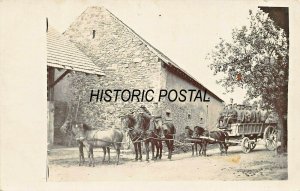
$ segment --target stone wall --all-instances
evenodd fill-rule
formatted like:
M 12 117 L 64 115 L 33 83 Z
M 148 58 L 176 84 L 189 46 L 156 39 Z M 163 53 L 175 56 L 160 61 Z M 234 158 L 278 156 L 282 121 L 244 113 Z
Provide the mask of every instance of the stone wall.
M 153 89 L 155 93 L 158 93 L 160 88 L 161 64 L 158 56 L 151 51 L 138 37 L 116 18 L 104 8 L 98 7 L 90 7 L 83 13 L 77 19 L 68 29 L 64 34 L 66 36 L 97 65 L 102 69 L 106 76 L 87 82 L 87 78 L 91 78 L 89 75 L 82 79 L 83 83 L 82 87 L 86 92 L 83 97 L 80 115 L 84 115 L 89 112 L 93 120 L 86 117 L 82 120 L 91 125 L 106 128 L 120 125 L 120 120 L 119 115 L 126 113 L 131 109 L 137 108 L 144 104 L 152 113 L 154 108 L 153 103 L 132 101 L 134 102 L 111 102 L 107 103 L 103 102 L 94 103 L 96 102 L 89 103 L 90 89 Z
M 184 132 L 185 126 L 193 127 L 200 124 L 205 126 L 210 129 L 214 127 L 220 112 L 222 108 L 222 103 L 211 95 L 207 94 L 211 102 L 200 102 L 202 101 L 190 102 L 189 101 L 183 102 L 178 101 L 172 102 L 165 100 L 161 105 L 162 111 L 167 110 L 165 109 L 170 109 L 172 113 L 171 117 L 172 117 L 174 124 L 176 124 L 177 131 L 177 135 Z M 166 89 L 170 90 L 175 89 L 178 93 L 182 89 L 188 90 L 189 89 L 194 89 L 198 90 L 199 88 L 194 85 L 186 79 L 186 78 L 168 70 L 167 68 L 163 68 L 162 71 L 164 74 L 166 81 Z M 200 89 L 204 94 L 204 89 Z M 163 112 L 164 116 L 166 114 Z

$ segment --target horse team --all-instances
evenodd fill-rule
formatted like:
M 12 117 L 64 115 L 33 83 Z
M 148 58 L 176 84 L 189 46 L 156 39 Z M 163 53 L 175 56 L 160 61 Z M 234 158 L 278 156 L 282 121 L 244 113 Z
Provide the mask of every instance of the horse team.
M 105 161 L 106 153 L 108 154 L 108 162 L 110 162 L 110 148 L 114 147 L 117 154 L 117 165 L 119 162 L 120 151 L 124 134 L 123 131 L 127 131 L 128 134 L 134 146 L 135 156 L 135 160 L 142 160 L 142 142 L 144 142 L 146 153 L 146 161 L 149 161 L 150 146 L 151 144 L 152 160 L 161 159 L 162 153 L 163 142 L 165 142 L 168 150 L 168 159 L 172 159 L 172 153 L 174 150 L 174 145 L 176 129 L 173 123 L 163 123 L 162 118 L 160 117 L 154 117 L 146 112 L 131 112 L 130 114 L 123 116 L 123 129 L 119 128 L 115 128 L 107 130 L 94 129 L 85 124 L 72 122 L 68 118 L 60 129 L 64 133 L 71 134 L 75 137 L 79 144 L 79 165 L 82 165 L 84 161 L 84 147 L 88 152 L 89 166 L 95 166 L 93 151 L 95 147 L 102 148 L 104 153 L 103 162 Z M 195 147 L 197 155 L 197 145 L 200 145 L 199 154 L 206 156 L 206 149 L 208 144 L 219 143 L 221 154 L 223 153 L 227 154 L 228 145 L 226 143 L 228 136 L 227 132 L 221 131 L 208 131 L 199 126 L 196 126 L 193 131 L 190 127 L 185 127 L 185 138 L 191 139 L 193 156 Z M 203 136 L 211 138 L 209 139 L 202 139 Z

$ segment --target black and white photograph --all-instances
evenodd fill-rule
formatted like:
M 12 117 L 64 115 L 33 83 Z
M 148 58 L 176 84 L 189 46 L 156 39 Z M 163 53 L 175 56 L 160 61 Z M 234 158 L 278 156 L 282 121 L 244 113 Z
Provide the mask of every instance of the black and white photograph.
M 287 116 L 288 76 L 289 62 L 288 58 L 289 12 L 288 7 L 228 7 L 218 18 L 212 10 L 217 7 L 207 2 L 192 3 L 196 6 L 191 8 L 187 2 L 180 2 L 182 10 L 174 10 L 164 1 L 161 6 L 156 5 L 144 11 L 144 5 L 139 4 L 126 8 L 126 14 L 116 7 L 110 9 L 101 4 L 85 8 L 62 30 L 55 22 L 61 16 L 57 10 L 56 16 L 49 15 L 46 20 L 47 46 L 48 156 L 48 181 L 95 180 L 269 180 L 288 180 L 287 163 Z M 222 28 L 225 33 L 218 33 L 218 28 Z M 81 176 L 76 175 L 80 170 Z
M 296 176 L 299 169 L 295 164 L 299 159 L 299 137 L 297 100 L 300 96 L 298 87 L 297 44 L 297 13 L 298 1 L 247 1 L 145 0 L 122 1 L 116 0 L 84 1 L 55 0 L 42 2 L 28 1 L 21 3 L 0 0 L 1 25 L 0 32 L 1 48 L 0 62 L 1 70 L 0 117 L 1 133 L 0 190 L 10 190 L 46 188 L 88 190 L 91 183 L 97 191 L 99 183 L 102 187 L 124 184 L 124 189 L 134 190 L 189 189 L 251 189 L 251 185 L 262 190 L 272 189 L 285 190 L 300 188 Z

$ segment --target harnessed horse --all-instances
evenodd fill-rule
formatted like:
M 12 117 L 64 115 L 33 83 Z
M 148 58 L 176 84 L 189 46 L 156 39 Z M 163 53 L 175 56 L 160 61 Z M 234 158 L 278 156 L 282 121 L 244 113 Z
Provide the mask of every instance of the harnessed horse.
M 229 137 L 228 133 L 224 131 L 209 131 L 199 126 L 195 126 L 194 131 L 194 137 L 199 137 L 201 136 L 206 137 L 209 139 L 203 138 L 201 138 L 201 147 L 199 151 L 200 154 L 201 152 L 201 155 L 206 156 L 207 144 L 214 144 L 218 143 L 220 148 L 221 156 L 224 152 L 226 156 L 227 154 L 228 146 L 226 143 L 227 140 L 228 142 Z
M 136 115 L 132 114 L 125 115 L 125 127 L 129 129 L 129 135 L 134 145 L 136 155 L 135 160 L 142 159 L 141 148 L 141 142 L 144 141 L 146 150 L 146 160 L 149 161 L 149 142 L 152 146 L 152 159 L 157 159 L 157 158 L 161 159 L 162 153 L 162 141 L 165 140 L 168 148 L 169 153 L 168 158 L 171 159 L 173 149 L 174 141 L 174 136 L 176 132 L 175 128 L 173 124 L 163 124 L 160 117 L 160 119 L 155 118 L 148 114 L 143 112 Z M 156 155 L 154 158 L 154 147 L 156 147 Z
M 199 139 L 200 140 L 190 141 L 188 142 L 193 143 L 192 148 L 192 156 L 194 156 L 194 152 L 195 150 L 195 154 L 198 155 L 197 147 L 198 143 L 200 147 L 199 152 L 199 156 L 201 153 L 200 154 L 201 148 L 201 140 Z M 185 134 L 184 132 L 185 138 L 186 139 L 194 139 L 194 130 L 193 130 L 188 126 L 186 126 L 185 129 Z
M 89 128 L 89 126 L 83 123 L 70 123 L 70 121 L 66 121 L 62 127 L 61 126 L 61 130 L 66 132 L 67 133 L 72 133 L 75 137 L 76 139 L 79 143 L 79 164 L 80 166 L 83 161 L 84 163 L 83 147 L 85 146 L 88 152 L 89 164 L 94 166 L 93 148 L 98 147 L 102 148 L 104 153 L 103 162 L 105 161 L 106 152 L 108 152 L 108 162 L 110 162 L 110 146 L 112 146 L 116 149 L 117 157 L 117 164 L 119 163 L 120 149 L 123 138 L 123 134 L 121 130 L 117 129 L 102 130 Z

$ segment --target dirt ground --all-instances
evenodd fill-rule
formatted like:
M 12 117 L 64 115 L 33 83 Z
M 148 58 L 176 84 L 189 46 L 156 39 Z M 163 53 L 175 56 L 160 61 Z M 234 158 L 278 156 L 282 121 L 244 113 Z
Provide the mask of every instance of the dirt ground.
M 208 157 L 191 156 L 191 152 L 176 154 L 173 155 L 172 160 L 167 159 L 166 153 L 163 154 L 163 158 L 161 160 L 146 162 L 148 161 L 134 161 L 134 153 L 122 151 L 121 154 L 120 165 L 115 164 L 116 155 L 115 151 L 111 151 L 111 164 L 102 163 L 103 154 L 101 149 L 94 150 L 95 162 L 95 167 L 88 167 L 87 156 L 85 152 L 86 161 L 84 166 L 78 166 L 78 148 L 67 148 L 57 147 L 50 150 L 49 157 L 49 169 L 50 175 L 48 181 L 109 181 L 152 180 L 182 180 L 186 181 L 191 180 L 284 180 L 288 178 L 287 165 L 287 156 L 277 155 L 273 152 L 265 149 L 264 145 L 261 142 L 253 151 L 247 154 L 242 153 L 240 146 L 233 146 L 229 147 L 228 156 L 220 156 L 218 148 L 208 148 Z

